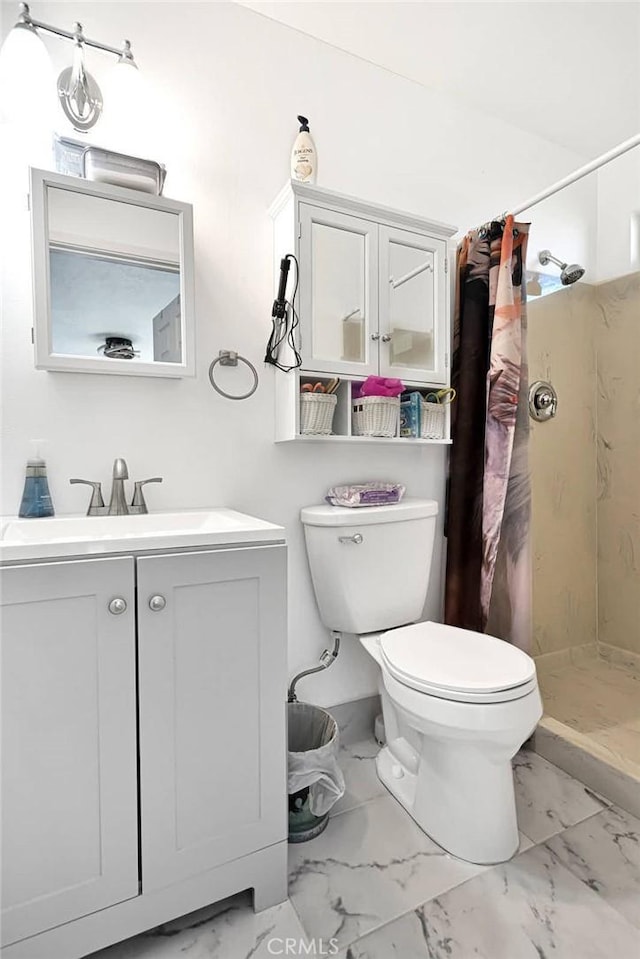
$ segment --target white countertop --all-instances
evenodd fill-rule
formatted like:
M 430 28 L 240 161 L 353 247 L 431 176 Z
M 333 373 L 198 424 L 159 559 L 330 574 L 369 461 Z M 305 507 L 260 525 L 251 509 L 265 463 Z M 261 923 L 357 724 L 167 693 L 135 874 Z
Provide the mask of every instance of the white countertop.
M 281 543 L 285 541 L 285 528 L 252 516 L 224 508 L 203 509 L 150 513 L 143 515 L 111 516 L 81 516 L 75 515 L 25 519 L 4 516 L 0 520 L 0 563 L 45 559 L 157 550 L 230 546 L 252 543 Z

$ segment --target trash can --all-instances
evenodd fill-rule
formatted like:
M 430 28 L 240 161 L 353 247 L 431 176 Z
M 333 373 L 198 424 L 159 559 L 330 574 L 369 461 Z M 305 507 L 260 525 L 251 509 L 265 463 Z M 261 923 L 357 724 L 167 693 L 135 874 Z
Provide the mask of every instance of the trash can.
M 338 727 L 332 716 L 324 710 L 310 704 L 294 702 L 288 704 L 288 783 L 289 805 L 289 842 L 303 842 L 318 836 L 327 826 L 330 809 L 345 792 L 344 778 L 337 761 L 338 743 Z

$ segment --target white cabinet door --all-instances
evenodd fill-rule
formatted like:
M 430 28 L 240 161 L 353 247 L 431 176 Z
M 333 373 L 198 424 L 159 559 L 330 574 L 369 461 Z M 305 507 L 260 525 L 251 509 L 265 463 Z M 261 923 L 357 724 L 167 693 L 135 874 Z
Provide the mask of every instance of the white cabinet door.
M 9 567 L 2 570 L 2 854 L 3 944 L 13 942 L 138 895 L 134 573 L 132 557 Z M 124 598 L 127 609 L 116 616 L 108 610 L 113 598 Z
M 285 710 L 287 657 L 285 546 L 269 546 L 143 557 L 138 560 L 140 742 L 142 873 L 143 893 L 204 872 L 223 863 L 287 838 Z
M 311 371 L 363 375 L 378 372 L 378 340 L 378 226 L 374 222 L 303 203 L 299 206 L 299 223 L 301 347 L 304 369 Z
M 448 347 L 447 298 L 445 265 L 447 253 L 446 241 L 408 231 L 381 226 L 379 235 L 380 277 L 379 293 L 380 375 L 431 384 L 445 384 L 447 380 L 446 354 Z

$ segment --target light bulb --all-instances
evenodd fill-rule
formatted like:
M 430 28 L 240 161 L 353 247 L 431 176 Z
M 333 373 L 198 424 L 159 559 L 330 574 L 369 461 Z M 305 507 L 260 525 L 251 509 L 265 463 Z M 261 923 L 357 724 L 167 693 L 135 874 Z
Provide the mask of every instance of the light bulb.
M 49 130 L 53 129 L 56 103 L 55 83 L 52 64 L 43 41 L 32 27 L 19 23 L 9 33 L 0 51 L 0 121 L 7 123 L 17 122 L 40 126 L 45 125 Z

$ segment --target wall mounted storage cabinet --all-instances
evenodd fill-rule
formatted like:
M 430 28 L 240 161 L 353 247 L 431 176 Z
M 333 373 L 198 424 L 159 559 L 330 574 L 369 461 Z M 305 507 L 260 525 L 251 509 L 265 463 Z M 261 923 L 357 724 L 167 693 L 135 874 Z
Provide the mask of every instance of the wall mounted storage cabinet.
M 299 264 L 299 292 L 296 307 L 299 313 L 302 366 L 299 373 L 278 375 L 277 393 L 277 440 L 294 439 L 300 435 L 297 407 L 301 376 L 328 375 L 359 381 L 372 374 L 402 379 L 408 387 L 446 387 L 449 382 L 449 350 L 448 239 L 456 231 L 453 227 L 347 197 L 317 187 L 291 181 L 278 196 L 270 211 L 274 221 L 275 272 L 277 277 L 281 257 L 294 252 Z M 347 413 L 337 419 L 349 422 Z
M 72 959 L 252 886 L 257 909 L 286 899 L 286 546 L 268 545 L 16 565 L 3 568 L 2 705 L 3 759 L 3 959 Z

